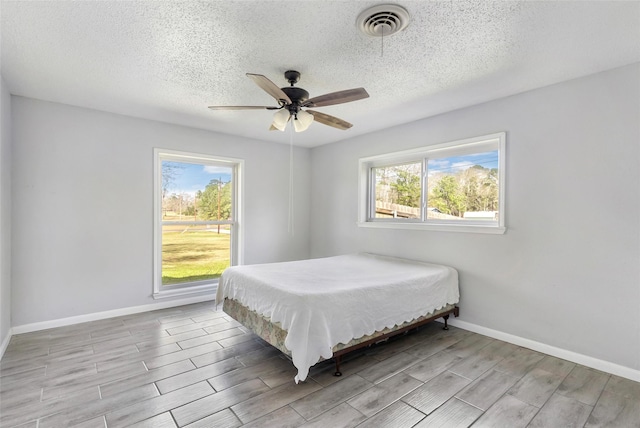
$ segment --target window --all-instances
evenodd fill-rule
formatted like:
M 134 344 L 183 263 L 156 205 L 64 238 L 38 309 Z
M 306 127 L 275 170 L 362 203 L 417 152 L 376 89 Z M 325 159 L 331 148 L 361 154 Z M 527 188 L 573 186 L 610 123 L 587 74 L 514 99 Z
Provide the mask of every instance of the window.
M 360 196 L 359 225 L 365 227 L 403 228 L 492 233 L 505 233 L 504 204 L 505 132 L 486 136 L 360 159 Z
M 242 164 L 242 160 L 214 157 L 197 154 L 154 149 L 155 166 L 154 195 L 154 298 L 210 291 L 214 289 L 223 270 L 231 265 L 238 264 L 239 230 L 239 184 Z

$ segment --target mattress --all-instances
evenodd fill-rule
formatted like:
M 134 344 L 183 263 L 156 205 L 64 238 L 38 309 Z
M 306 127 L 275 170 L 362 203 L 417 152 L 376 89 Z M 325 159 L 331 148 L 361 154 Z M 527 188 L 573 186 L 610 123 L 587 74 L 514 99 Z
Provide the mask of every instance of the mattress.
M 287 333 L 283 344 L 290 352 L 293 363 L 297 369 L 296 382 L 306 379 L 310 367 L 320 360 L 332 357 L 334 347 L 406 323 L 459 301 L 458 274 L 452 267 L 366 253 L 359 253 L 332 257 L 289 262 L 229 267 L 221 276 L 216 297 L 218 304 L 229 298 L 274 323 Z

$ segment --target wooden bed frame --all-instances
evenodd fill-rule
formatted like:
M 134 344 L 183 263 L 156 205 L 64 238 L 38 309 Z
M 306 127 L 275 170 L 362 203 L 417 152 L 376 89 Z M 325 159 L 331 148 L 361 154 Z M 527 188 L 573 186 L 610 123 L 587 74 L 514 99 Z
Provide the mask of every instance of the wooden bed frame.
M 345 345 L 339 344 L 333 348 L 333 357 L 335 364 L 334 376 L 341 376 L 340 365 L 344 355 L 361 348 L 369 346 L 386 340 L 394 336 L 410 331 L 440 318 L 444 319 L 444 330 L 448 330 L 448 320 L 450 315 L 459 316 L 459 307 L 454 305 L 447 306 L 412 321 L 354 340 Z M 281 328 L 279 323 L 272 323 L 269 319 L 254 312 L 236 301 L 225 298 L 223 305 L 223 311 L 271 345 L 290 357 L 291 353 L 284 345 L 284 339 L 288 333 Z

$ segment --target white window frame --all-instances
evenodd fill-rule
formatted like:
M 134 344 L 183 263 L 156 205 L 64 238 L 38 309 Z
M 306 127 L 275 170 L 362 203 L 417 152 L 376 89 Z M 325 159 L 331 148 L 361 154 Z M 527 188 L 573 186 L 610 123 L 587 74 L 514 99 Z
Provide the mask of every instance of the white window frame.
M 226 166 L 233 169 L 232 181 L 234 185 L 232 193 L 232 207 L 233 219 L 223 221 L 198 221 L 197 223 L 210 225 L 231 224 L 230 245 L 230 265 L 242 264 L 243 253 L 242 206 L 244 161 L 239 159 L 156 148 L 154 148 L 154 191 L 153 202 L 154 228 L 153 299 L 216 292 L 218 283 L 218 279 L 200 281 L 171 285 L 162 285 L 162 202 L 161 194 L 162 188 L 162 170 L 161 165 L 162 161 L 173 161 L 218 166 Z M 174 221 L 170 224 L 193 224 L 194 222 L 178 222 Z
M 505 200 L 506 188 L 505 176 L 506 168 L 506 132 L 500 132 L 483 136 L 454 141 L 397 152 L 363 158 L 359 159 L 359 190 L 358 227 L 424 230 L 477 233 L 504 234 L 506 230 Z M 426 219 L 427 200 L 425 189 L 427 189 L 427 175 L 426 166 L 430 158 L 438 158 L 477 153 L 498 149 L 499 217 L 498 221 L 489 221 Z M 423 166 L 421 182 L 422 194 L 422 219 L 411 219 L 391 218 L 385 219 L 377 218 L 371 213 L 375 211 L 375 179 L 372 175 L 375 167 L 389 166 L 412 162 L 422 162 Z

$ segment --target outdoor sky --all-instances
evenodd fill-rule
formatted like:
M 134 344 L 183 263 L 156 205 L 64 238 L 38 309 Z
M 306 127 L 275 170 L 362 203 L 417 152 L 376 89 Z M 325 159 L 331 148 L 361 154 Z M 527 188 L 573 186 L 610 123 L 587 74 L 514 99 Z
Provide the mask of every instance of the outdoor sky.
M 458 156 L 454 156 L 443 158 L 430 159 L 428 163 L 428 170 L 430 174 L 438 172 L 455 174 L 457 172 L 471 167 L 475 165 L 479 165 L 488 169 L 498 168 L 498 151 L 485 152 L 476 154 Z
M 175 166 L 175 177 L 169 188 L 169 193 L 186 193 L 194 196 L 197 190 L 204 190 L 211 180 L 220 180 L 225 183 L 231 180 L 232 169 L 229 167 L 195 164 L 171 161 L 163 161 L 162 165 L 170 165 Z

